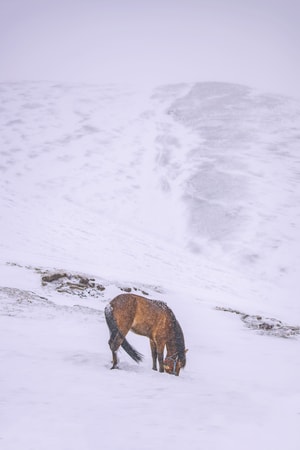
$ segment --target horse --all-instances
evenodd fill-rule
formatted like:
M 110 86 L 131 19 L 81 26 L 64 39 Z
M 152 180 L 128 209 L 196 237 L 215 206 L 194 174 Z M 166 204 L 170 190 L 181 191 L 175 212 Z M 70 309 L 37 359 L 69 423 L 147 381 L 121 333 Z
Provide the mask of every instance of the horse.
M 125 350 L 132 359 L 138 363 L 143 359 L 143 355 L 133 348 L 126 339 L 126 335 L 130 330 L 139 335 L 145 336 L 150 339 L 150 344 L 153 364 L 152 369 L 157 371 L 157 360 L 159 365 L 159 372 L 164 372 L 178 376 L 181 368 L 184 368 L 186 364 L 186 352 L 183 333 L 181 328 L 173 312 L 165 302 L 150 299 L 134 294 L 120 294 L 111 301 L 105 308 L 105 317 L 110 333 L 109 346 L 112 352 L 113 364 L 111 369 L 118 368 L 118 364 L 117 351 L 120 346 Z M 164 350 L 165 346 L 167 351 L 166 357 L 164 359 Z

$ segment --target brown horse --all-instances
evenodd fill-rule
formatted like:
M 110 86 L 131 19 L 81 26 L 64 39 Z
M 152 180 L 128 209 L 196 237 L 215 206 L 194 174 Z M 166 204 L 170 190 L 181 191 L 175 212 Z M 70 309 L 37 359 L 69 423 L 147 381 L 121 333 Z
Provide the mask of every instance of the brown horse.
M 109 345 L 112 352 L 113 362 L 112 370 L 117 367 L 117 351 L 120 346 L 137 362 L 142 361 L 142 355 L 133 348 L 128 342 L 125 337 L 130 330 L 137 334 L 149 337 L 153 363 L 153 370 L 157 370 L 157 360 L 158 360 L 160 372 L 165 372 L 179 376 L 180 369 L 184 367 L 186 363 L 186 352 L 183 333 L 181 328 L 174 314 L 167 304 L 161 301 L 152 300 L 133 294 L 121 294 L 114 298 L 105 309 L 105 317 L 110 333 Z M 167 353 L 165 359 L 163 354 L 166 345 Z

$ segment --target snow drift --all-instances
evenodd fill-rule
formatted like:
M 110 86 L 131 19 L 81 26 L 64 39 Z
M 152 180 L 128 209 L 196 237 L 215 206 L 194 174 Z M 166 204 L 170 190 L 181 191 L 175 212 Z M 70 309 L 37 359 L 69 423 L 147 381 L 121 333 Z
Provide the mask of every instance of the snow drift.
M 0 247 L 0 301 L 1 407 L 0 444 L 6 449 L 93 449 L 100 445 L 106 448 L 148 449 L 156 446 L 178 448 L 266 448 L 295 450 L 299 448 L 299 332 L 300 316 L 297 284 L 300 271 L 299 149 L 300 104 L 292 99 L 256 91 L 245 86 L 220 83 L 181 84 L 143 90 L 113 85 L 101 85 L 37 83 L 1 83 L 0 88 L 0 193 L 1 234 Z M 126 289 L 169 302 L 182 326 L 189 351 L 187 367 L 178 378 L 151 372 L 150 352 L 147 340 L 131 335 L 129 340 L 147 357 L 139 367 L 122 352 L 120 371 L 110 371 L 108 333 L 103 316 L 104 307 L 111 298 Z

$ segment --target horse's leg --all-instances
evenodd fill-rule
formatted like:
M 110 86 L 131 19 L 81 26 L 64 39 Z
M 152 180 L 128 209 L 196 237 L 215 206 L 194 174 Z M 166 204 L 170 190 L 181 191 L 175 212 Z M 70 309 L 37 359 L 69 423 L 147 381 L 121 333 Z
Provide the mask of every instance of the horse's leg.
M 122 321 L 122 323 L 118 323 L 118 330 L 112 338 L 112 335 L 109 341 L 110 342 L 108 342 L 112 352 L 113 360 L 113 365 L 110 369 L 116 369 L 118 364 L 117 351 L 122 344 L 126 336 L 130 329 L 132 322 L 130 315 L 126 315 L 128 316 L 125 316 L 125 320 Z
M 150 338 L 150 342 L 152 357 L 153 365 L 152 369 L 156 371 L 157 369 L 157 350 L 156 343 L 151 339 Z
M 164 367 L 163 362 L 164 358 L 163 356 L 164 348 L 165 344 L 160 342 L 157 342 L 157 355 L 159 366 L 159 372 L 164 372 Z
M 112 352 L 113 365 L 112 365 L 111 369 L 113 369 L 117 368 L 118 360 L 117 355 L 117 351 L 122 343 L 124 338 L 123 337 L 119 332 L 118 332 L 114 338 L 110 338 L 109 343 L 108 341 L 111 350 Z
M 117 352 L 116 351 L 112 351 L 113 364 L 111 368 L 112 369 L 118 368 L 117 364 L 118 364 Z

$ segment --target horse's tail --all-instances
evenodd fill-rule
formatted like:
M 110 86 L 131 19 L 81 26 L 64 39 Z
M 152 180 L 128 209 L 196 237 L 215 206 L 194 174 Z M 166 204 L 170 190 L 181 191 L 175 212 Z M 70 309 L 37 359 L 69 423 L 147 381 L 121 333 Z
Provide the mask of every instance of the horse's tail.
M 143 355 L 140 353 L 130 345 L 128 341 L 124 338 L 124 339 L 121 345 L 122 347 L 133 360 L 138 363 L 143 360 Z
M 110 342 L 113 345 L 114 342 L 121 341 L 121 345 L 122 347 L 132 359 L 138 363 L 143 359 L 143 355 L 133 348 L 119 330 L 113 314 L 113 310 L 111 305 L 106 306 L 104 311 L 107 324 L 110 331 Z M 113 349 L 116 350 L 118 349 Z

